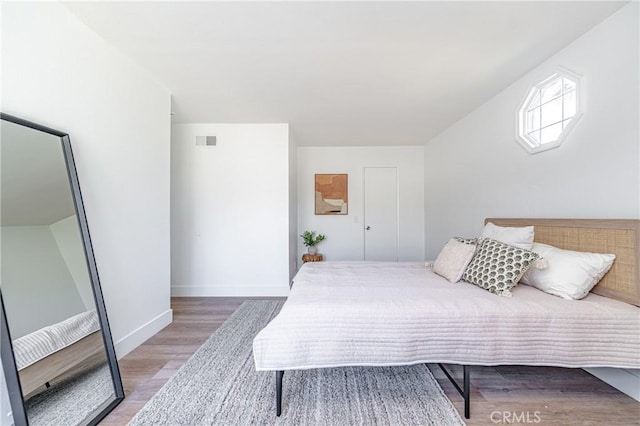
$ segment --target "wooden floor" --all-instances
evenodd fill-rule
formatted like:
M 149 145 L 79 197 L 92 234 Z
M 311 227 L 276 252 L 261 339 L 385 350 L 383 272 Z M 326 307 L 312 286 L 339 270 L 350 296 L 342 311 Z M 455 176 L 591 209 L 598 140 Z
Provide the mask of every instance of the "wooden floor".
M 525 424 L 555 425 L 640 425 L 640 403 L 625 395 L 580 369 L 570 369 L 539 367 L 471 367 L 471 388 L 472 392 L 471 419 L 466 421 L 468 425 Z M 100 425 L 125 425 L 194 352 L 235 310 L 246 298 L 172 298 L 174 319 L 173 323 L 122 359 L 120 365 L 126 396 L 125 400 L 102 421 Z M 441 386 L 459 412 L 463 413 L 462 399 L 437 367 L 432 369 Z

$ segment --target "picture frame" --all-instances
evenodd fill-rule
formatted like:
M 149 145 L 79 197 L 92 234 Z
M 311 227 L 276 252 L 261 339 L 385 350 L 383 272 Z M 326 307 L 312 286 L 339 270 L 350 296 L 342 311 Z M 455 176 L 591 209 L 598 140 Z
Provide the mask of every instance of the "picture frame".
M 315 215 L 348 215 L 348 174 L 315 174 L 314 180 L 315 186 Z

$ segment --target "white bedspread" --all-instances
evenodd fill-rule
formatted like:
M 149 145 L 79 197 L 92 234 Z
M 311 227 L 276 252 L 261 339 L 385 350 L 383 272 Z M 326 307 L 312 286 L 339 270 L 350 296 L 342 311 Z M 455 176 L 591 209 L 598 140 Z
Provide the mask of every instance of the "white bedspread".
M 13 340 L 13 348 L 17 369 L 20 370 L 78 341 L 84 337 L 100 329 L 98 318 L 95 310 L 91 310 L 83 313 L 78 314 L 63 321 L 43 328 L 17 339 Z
M 288 299 L 279 314 L 254 338 L 253 351 L 257 370 L 288 370 L 357 365 L 362 366 L 404 365 L 431 362 L 477 365 L 539 365 L 569 367 L 611 367 L 640 368 L 640 308 L 593 294 L 580 301 L 565 300 L 521 284 L 512 290 L 512 298 L 500 297 L 465 282 L 453 284 L 433 273 L 421 263 L 359 262 L 314 262 L 305 264 L 296 276 Z

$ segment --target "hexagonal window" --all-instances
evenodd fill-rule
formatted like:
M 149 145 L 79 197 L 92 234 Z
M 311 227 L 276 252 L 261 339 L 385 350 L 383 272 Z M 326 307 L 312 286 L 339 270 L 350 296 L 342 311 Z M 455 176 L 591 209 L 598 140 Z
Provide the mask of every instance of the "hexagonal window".
M 518 111 L 517 120 L 517 140 L 529 153 L 536 153 L 560 146 L 576 124 L 582 114 L 581 101 L 581 88 L 579 76 L 566 70 L 557 70 L 554 74 L 533 87 L 529 92 Z

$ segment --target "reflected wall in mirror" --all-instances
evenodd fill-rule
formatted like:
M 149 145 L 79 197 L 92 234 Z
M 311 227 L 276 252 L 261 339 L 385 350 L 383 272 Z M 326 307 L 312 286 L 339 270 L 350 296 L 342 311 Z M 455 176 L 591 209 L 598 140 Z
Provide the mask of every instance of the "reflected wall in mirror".
M 2 362 L 9 392 L 15 424 L 95 424 L 124 398 L 123 391 L 92 250 L 68 135 L 4 114 L 0 121 L 0 288 L 2 299 Z

